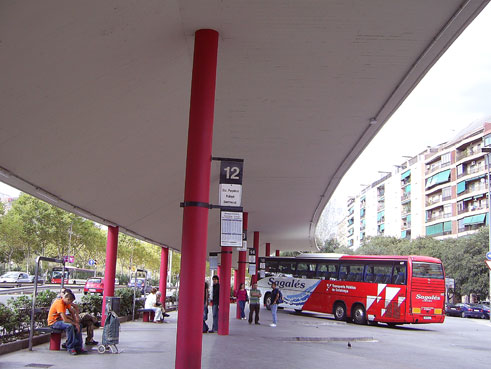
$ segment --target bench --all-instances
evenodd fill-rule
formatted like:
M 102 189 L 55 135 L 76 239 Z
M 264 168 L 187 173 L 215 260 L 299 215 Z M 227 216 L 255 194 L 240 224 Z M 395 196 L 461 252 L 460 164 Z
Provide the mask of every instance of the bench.
M 150 322 L 154 320 L 154 310 L 152 309 L 148 309 L 142 308 L 137 310 L 140 314 L 140 312 L 143 313 L 143 322 Z
M 47 326 L 48 327 L 41 327 L 34 329 L 38 332 L 45 333 L 49 333 L 50 335 L 50 343 L 49 350 L 54 350 L 58 351 L 60 350 L 61 342 L 61 336 L 64 331 Z

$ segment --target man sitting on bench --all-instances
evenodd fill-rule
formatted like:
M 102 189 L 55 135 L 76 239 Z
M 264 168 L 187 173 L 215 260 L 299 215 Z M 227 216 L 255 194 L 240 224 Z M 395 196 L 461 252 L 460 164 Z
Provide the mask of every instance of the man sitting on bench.
M 157 323 L 163 323 L 163 315 L 161 307 L 157 305 L 157 293 L 156 295 L 157 290 L 156 288 L 152 288 L 151 293 L 146 297 L 145 304 L 145 309 L 152 310 L 154 311 L 154 322 Z
M 76 313 L 71 305 L 75 299 L 73 292 L 66 292 L 61 298 L 57 298 L 51 305 L 48 315 L 48 326 L 54 329 L 65 330 L 67 335 L 67 351 L 72 355 L 77 355 L 83 353 L 87 353 L 87 351 L 82 348 L 82 337 L 80 325 L 76 320 Z M 69 317 L 66 313 L 67 308 L 71 315 Z

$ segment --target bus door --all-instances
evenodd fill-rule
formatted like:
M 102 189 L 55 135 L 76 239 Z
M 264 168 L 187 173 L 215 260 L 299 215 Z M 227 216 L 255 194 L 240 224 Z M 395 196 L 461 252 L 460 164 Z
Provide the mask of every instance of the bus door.
M 411 299 L 410 303 L 411 309 L 412 319 L 414 323 L 422 323 L 443 322 L 444 318 L 445 284 L 443 267 L 441 263 L 426 262 L 412 261 L 411 291 L 410 293 Z

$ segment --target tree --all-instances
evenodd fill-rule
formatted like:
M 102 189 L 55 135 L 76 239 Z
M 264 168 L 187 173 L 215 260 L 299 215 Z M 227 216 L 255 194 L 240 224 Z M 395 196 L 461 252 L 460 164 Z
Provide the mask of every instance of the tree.
M 9 213 L 1 218 L 0 225 L 0 256 L 3 261 L 7 263 L 7 269 L 11 271 L 11 263 L 14 259 L 18 262 L 22 261 L 24 256 L 22 252 L 22 224 L 18 214 L 13 214 Z

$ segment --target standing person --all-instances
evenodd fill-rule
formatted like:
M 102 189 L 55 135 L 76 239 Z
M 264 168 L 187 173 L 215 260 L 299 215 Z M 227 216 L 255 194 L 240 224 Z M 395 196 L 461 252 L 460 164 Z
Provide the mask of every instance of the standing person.
M 277 313 L 278 303 L 280 296 L 281 293 L 277 287 L 276 282 L 272 282 L 271 301 L 271 309 L 273 321 L 273 323 L 269 325 L 272 327 L 276 327 L 277 323 Z
M 87 351 L 82 348 L 82 337 L 80 324 L 77 320 L 77 314 L 71 305 L 75 299 L 73 292 L 67 292 L 59 298 L 55 299 L 50 308 L 48 315 L 48 325 L 54 329 L 65 330 L 67 335 L 67 350 L 70 355 L 77 355 L 83 353 L 87 353 Z M 67 309 L 70 313 L 70 317 L 66 313 Z
M 152 288 L 151 292 L 147 297 L 145 301 L 145 309 L 149 309 L 154 311 L 154 323 L 162 323 L 163 321 L 163 315 L 162 310 L 160 306 L 157 306 L 157 293 L 156 295 L 157 290 L 156 288 Z
M 254 283 L 250 291 L 249 314 L 249 321 L 248 319 L 249 324 L 252 324 L 252 321 L 253 313 L 255 313 L 255 324 L 259 325 L 259 319 L 260 303 L 261 293 L 257 288 L 257 283 Z
M 214 333 L 218 331 L 218 322 L 219 300 L 219 291 L 220 293 L 219 277 L 215 274 L 212 279 L 213 280 L 212 301 L 213 306 L 212 307 L 213 319 L 213 323 L 212 330 L 209 331 L 209 333 Z
M 204 304 L 203 323 L 203 333 L 208 333 L 209 329 L 209 328 L 206 322 L 208 318 L 208 313 L 209 293 L 209 286 L 207 282 L 205 280 L 204 289 Z
M 245 305 L 248 300 L 249 300 L 247 292 L 245 288 L 245 284 L 241 283 L 239 287 L 239 289 L 236 294 L 237 300 L 238 305 L 240 310 L 240 318 L 245 321 Z

